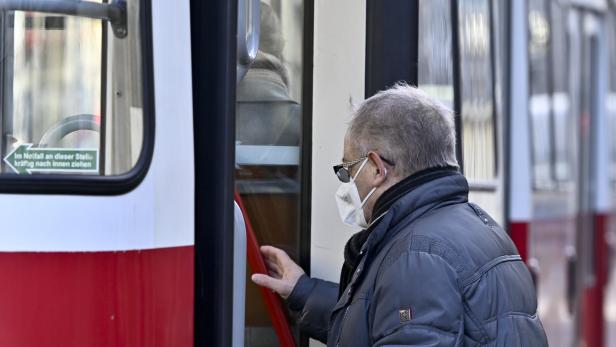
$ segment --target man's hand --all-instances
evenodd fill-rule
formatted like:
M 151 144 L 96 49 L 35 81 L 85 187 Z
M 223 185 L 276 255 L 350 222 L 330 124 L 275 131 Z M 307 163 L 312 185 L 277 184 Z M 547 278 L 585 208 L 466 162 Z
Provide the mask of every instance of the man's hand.
M 253 274 L 251 278 L 254 283 L 268 288 L 279 294 L 282 298 L 287 299 L 301 276 L 305 273 L 283 250 L 270 246 L 262 246 L 260 249 L 263 256 L 270 275 L 264 274 Z

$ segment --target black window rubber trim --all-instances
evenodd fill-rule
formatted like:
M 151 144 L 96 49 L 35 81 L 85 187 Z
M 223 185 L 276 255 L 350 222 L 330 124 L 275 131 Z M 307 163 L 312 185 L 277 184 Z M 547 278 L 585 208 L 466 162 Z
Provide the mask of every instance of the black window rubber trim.
M 0 194 L 51 194 L 74 195 L 116 195 L 128 193 L 139 185 L 145 177 L 150 166 L 154 147 L 155 121 L 152 44 L 151 9 L 150 1 L 140 0 L 140 13 L 142 64 L 143 104 L 143 146 L 138 160 L 133 168 L 124 174 L 111 176 L 59 175 L 51 175 L 45 174 L 29 176 L 6 174 L 0 174 Z
M 418 22 L 419 0 L 368 0 L 366 4 L 366 36 L 365 59 L 365 83 L 364 88 L 365 98 L 369 98 L 379 91 L 384 90 L 399 82 L 405 82 L 411 85 L 417 86 L 418 52 Z

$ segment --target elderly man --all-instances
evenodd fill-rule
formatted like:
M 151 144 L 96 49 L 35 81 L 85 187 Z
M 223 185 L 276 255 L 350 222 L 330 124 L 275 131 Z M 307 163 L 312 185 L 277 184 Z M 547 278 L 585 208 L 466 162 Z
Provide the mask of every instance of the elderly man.
M 468 202 L 468 181 L 459 173 L 455 153 L 455 132 L 452 112 L 417 89 L 399 84 L 364 101 L 356 111 L 345 136 L 343 161 L 333 168 L 342 184 L 335 195 L 343 222 L 364 229 L 349 239 L 344 251 L 344 261 L 339 285 L 307 276 L 283 251 L 269 246 L 262 247 L 271 275 L 256 274 L 251 277 L 256 284 L 270 288 L 287 300 L 291 309 L 299 311 L 299 326 L 311 336 L 331 346 L 480 346 L 547 346 L 547 340 L 536 310 L 536 294 L 530 274 L 506 232 L 480 207 Z

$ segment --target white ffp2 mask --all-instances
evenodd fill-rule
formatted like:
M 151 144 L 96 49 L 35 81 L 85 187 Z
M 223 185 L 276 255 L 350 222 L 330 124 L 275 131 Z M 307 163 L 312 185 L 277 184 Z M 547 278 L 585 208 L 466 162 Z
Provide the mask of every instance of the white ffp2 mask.
M 342 222 L 348 225 L 364 229 L 368 227 L 368 223 L 366 220 L 363 209 L 364 205 L 370 197 L 375 192 L 376 187 L 372 189 L 362 201 L 355 183 L 355 179 L 359 174 L 369 159 L 367 157 L 361 165 L 354 177 L 350 178 L 349 182 L 341 184 L 335 194 L 335 196 L 339 212 Z

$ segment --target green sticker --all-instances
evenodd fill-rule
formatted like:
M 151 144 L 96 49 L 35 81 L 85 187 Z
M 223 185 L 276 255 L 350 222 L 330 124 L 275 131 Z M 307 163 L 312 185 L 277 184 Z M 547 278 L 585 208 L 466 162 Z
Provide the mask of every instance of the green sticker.
M 32 143 L 27 143 L 19 146 L 4 158 L 4 162 L 15 172 L 21 174 L 30 174 L 34 172 L 67 173 L 98 173 L 99 153 L 98 149 L 64 148 L 32 148 Z

